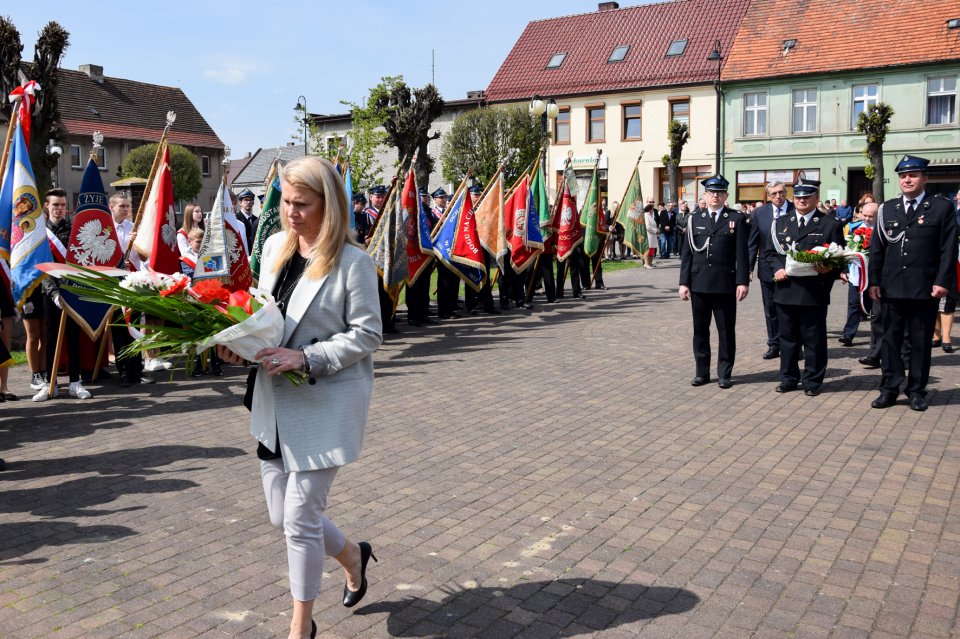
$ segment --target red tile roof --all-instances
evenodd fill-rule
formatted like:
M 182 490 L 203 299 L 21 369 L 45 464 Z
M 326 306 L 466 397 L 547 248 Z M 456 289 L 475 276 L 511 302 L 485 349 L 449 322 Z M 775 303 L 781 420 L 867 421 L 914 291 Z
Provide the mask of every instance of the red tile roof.
M 102 84 L 94 81 L 82 72 L 60 69 L 57 90 L 62 120 L 68 133 L 72 135 L 88 135 L 99 129 L 106 138 L 117 138 L 158 142 L 164 128 L 167 110 L 175 111 L 177 116 L 169 137 L 172 142 L 189 146 L 223 148 L 224 144 L 181 89 L 105 76 Z
M 665 2 L 535 21 L 529 23 L 487 88 L 487 102 L 528 99 L 535 94 L 547 96 L 574 95 L 632 89 L 708 83 L 716 79 L 717 63 L 706 60 L 718 39 L 724 52 L 730 47 L 750 0 L 676 0 Z M 630 49 L 624 61 L 613 63 L 606 62 L 615 47 L 629 45 Z M 688 40 L 684 54 L 676 56 L 666 56 L 671 41 Z M 545 69 L 550 57 L 559 52 L 568 52 L 560 68 Z
M 754 0 L 742 24 L 723 70 L 723 80 L 739 80 L 800 75 L 960 60 L 960 29 L 947 29 L 946 20 L 960 17 L 960 2 L 956 0 L 782 0 Z M 797 45 L 784 56 L 783 41 L 794 38 Z

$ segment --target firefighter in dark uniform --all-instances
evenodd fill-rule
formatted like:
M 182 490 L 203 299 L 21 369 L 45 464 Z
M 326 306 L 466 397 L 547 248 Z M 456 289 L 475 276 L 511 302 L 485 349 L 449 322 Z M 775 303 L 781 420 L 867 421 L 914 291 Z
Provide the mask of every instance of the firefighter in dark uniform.
M 441 263 L 437 268 L 437 309 L 438 317 L 442 319 L 449 319 L 459 317 L 456 312 L 458 304 L 460 279 L 452 270 Z M 431 216 L 434 220 L 435 226 L 442 217 L 447 205 L 448 193 L 441 187 L 431 193 L 435 204 L 430 208 Z
M 431 259 L 431 264 L 425 267 L 413 285 L 408 285 L 406 297 L 407 315 L 408 324 L 415 327 L 419 327 L 428 324 L 433 324 L 437 322 L 429 317 L 429 293 L 433 264 Z M 430 205 L 430 194 L 421 186 L 418 191 L 430 228 L 431 232 L 435 225 Z
M 247 241 L 247 247 L 253 247 L 254 240 L 259 222 L 259 218 L 253 214 L 253 205 L 256 196 L 250 189 L 244 189 L 237 195 L 239 206 L 236 216 L 241 223 L 243 224 Z
M 368 233 L 363 243 L 368 244 L 387 196 L 387 188 L 381 184 L 369 189 L 370 204 L 363 212 L 367 219 L 368 225 Z M 387 334 L 395 334 L 399 333 L 395 325 L 393 302 L 384 289 L 382 277 L 378 276 L 378 291 L 383 332 Z
M 367 200 L 363 193 L 356 193 L 352 195 L 353 205 L 353 216 L 357 242 L 363 245 L 370 229 L 369 219 L 365 211 Z
M 710 382 L 710 325 L 712 316 L 716 324 L 719 344 L 717 365 L 718 385 L 724 389 L 732 387 L 731 377 L 736 351 L 736 303 L 746 298 L 749 290 L 749 263 L 748 248 L 749 230 L 744 216 L 738 211 L 725 207 L 729 182 L 718 174 L 703 182 L 707 204 L 707 210 L 689 220 L 688 229 L 681 252 L 681 262 L 679 294 L 682 300 L 691 302 L 693 318 L 693 348 L 696 364 L 696 374 L 691 383 L 695 387 Z
M 764 248 L 764 257 L 775 281 L 774 299 L 779 326 L 780 356 L 780 383 L 775 390 L 780 393 L 794 391 L 801 383 L 806 396 L 818 396 L 826 372 L 828 360 L 826 322 L 831 290 L 837 278 L 846 278 L 844 271 L 819 265 L 814 267 L 818 274 L 810 276 L 788 276 L 785 269 L 787 250 L 802 251 L 833 243 L 844 247 L 843 225 L 834 216 L 822 214 L 816 208 L 820 182 L 803 178 L 794 187 L 794 213 L 775 219 L 773 236 Z M 801 376 L 799 360 L 801 346 L 804 354 L 804 369 Z
M 498 316 L 501 312 L 495 308 L 492 295 L 491 270 L 492 261 L 490 256 L 484 249 L 483 256 L 487 277 L 479 292 L 475 292 L 470 286 L 465 286 L 465 310 L 475 316 L 481 312 Z M 474 208 L 476 208 L 483 191 L 479 184 L 475 184 L 469 188 Z
M 896 166 L 902 195 L 886 202 L 879 208 L 869 256 L 869 296 L 875 300 L 882 300 L 881 383 L 879 397 L 870 404 L 875 408 L 885 408 L 894 405 L 904 382 L 911 409 L 922 412 L 928 407 L 925 398 L 931 360 L 931 345 L 939 300 L 957 288 L 957 223 L 953 207 L 948 200 L 936 197 L 925 191 L 928 160 L 907 155 Z M 904 363 L 900 354 L 906 333 L 909 346 L 909 377 L 905 376 Z

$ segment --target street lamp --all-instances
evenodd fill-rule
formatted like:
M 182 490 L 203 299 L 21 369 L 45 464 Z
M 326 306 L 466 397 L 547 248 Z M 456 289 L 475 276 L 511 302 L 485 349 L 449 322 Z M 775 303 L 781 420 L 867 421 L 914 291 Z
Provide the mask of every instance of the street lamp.
M 536 117 L 540 117 L 541 129 L 541 142 L 543 157 L 542 161 L 544 172 L 546 178 L 546 150 L 550 140 L 549 129 L 549 123 L 553 122 L 557 117 L 560 109 L 552 98 L 545 101 L 537 94 L 531 100 L 528 109 L 530 114 Z
M 716 40 L 714 49 L 708 56 L 707 61 L 717 61 L 717 75 L 715 83 L 716 99 L 716 174 L 721 174 L 721 162 L 722 158 L 721 139 L 721 105 L 722 101 L 721 78 L 721 72 L 723 57 L 721 51 L 721 41 Z
M 63 151 L 53 138 L 49 140 L 46 150 L 47 155 L 53 159 L 53 164 L 50 169 L 50 180 L 54 188 L 58 188 L 59 166 L 59 159 L 62 155 Z
M 304 155 L 308 155 L 308 132 L 309 134 L 307 104 L 305 96 L 301 95 L 298 98 L 297 104 L 295 108 L 299 109 L 302 108 L 303 112 L 304 143 Z M 302 100 L 302 106 L 300 105 Z

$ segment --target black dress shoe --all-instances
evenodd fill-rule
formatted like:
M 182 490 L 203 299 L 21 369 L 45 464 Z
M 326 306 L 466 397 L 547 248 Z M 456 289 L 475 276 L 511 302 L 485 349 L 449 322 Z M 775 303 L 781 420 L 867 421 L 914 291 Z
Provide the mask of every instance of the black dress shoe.
M 424 324 L 430 325 L 434 325 L 438 323 L 437 321 L 432 319 L 428 317 L 425 317 L 420 320 Z
M 871 403 L 871 407 L 877 409 L 884 409 L 895 405 L 896 401 L 896 396 L 887 393 L 883 393 Z
M 867 357 L 863 357 L 858 359 L 858 363 L 868 368 L 877 368 L 880 366 L 880 362 L 879 358 Z
M 721 378 L 718 382 L 718 386 L 722 389 L 728 389 L 732 387 L 732 383 L 731 379 L 727 378 Z
M 784 393 L 791 392 L 797 389 L 798 385 L 795 383 L 781 383 L 775 388 L 776 392 L 780 393 Z
M 424 325 L 423 324 L 420 320 L 412 319 L 407 322 L 409 326 L 416 327 L 421 327 Z
M 778 348 L 774 347 L 770 347 L 763 355 L 763 359 L 768 360 L 779 358 L 780 352 Z
M 853 342 L 853 338 L 851 337 L 841 336 L 838 340 L 839 342 L 845 346 L 852 346 Z
M 212 375 L 217 376 L 223 376 L 222 364 L 218 360 L 214 360 L 216 361 L 211 362 L 211 371 Z
M 804 395 L 810 397 L 814 397 L 819 395 L 820 393 L 819 389 L 809 388 L 808 388 L 804 390 Z
M 923 396 L 915 394 L 910 397 L 910 408 L 915 411 L 923 411 L 927 410 L 928 406 Z
M 582 293 L 576 293 L 578 294 L 574 294 L 573 297 L 581 299 L 586 299 L 586 296 Z
M 348 608 L 356 605 L 364 597 L 367 587 L 367 582 L 365 574 L 368 562 L 368 560 L 372 557 L 374 561 L 379 561 L 373 554 L 371 545 L 367 542 L 359 542 L 359 546 L 361 554 L 361 583 L 360 588 L 356 591 L 351 591 L 345 583 L 344 590 L 343 605 Z
M 597 290 L 609 290 L 607 289 L 609 288 L 602 284 L 599 284 L 594 287 Z
M 933 348 L 940 347 L 942 342 L 940 339 L 936 339 L 931 342 L 931 347 Z
M 946 343 L 942 345 L 942 350 L 946 353 L 953 353 L 955 349 L 954 348 L 951 343 Z
M 396 326 L 391 324 L 384 327 L 382 331 L 385 334 L 399 334 L 400 332 L 396 327 Z
M 500 315 L 501 311 L 496 310 L 495 308 L 490 308 L 492 309 L 486 310 L 483 312 L 490 315 Z
M 710 380 L 710 376 L 695 376 L 691 381 L 691 386 L 701 386 L 707 384 Z

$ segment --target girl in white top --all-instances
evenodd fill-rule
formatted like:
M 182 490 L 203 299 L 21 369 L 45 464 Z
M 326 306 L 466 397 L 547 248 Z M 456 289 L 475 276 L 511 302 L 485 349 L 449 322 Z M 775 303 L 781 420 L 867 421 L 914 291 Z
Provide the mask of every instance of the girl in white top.
M 192 229 L 196 227 L 200 228 L 201 230 L 205 228 L 203 212 L 200 206 L 196 204 L 190 203 L 185 206 L 184 210 L 183 223 L 177 234 L 177 239 L 179 251 L 181 256 L 186 255 L 190 250 L 189 234 Z

